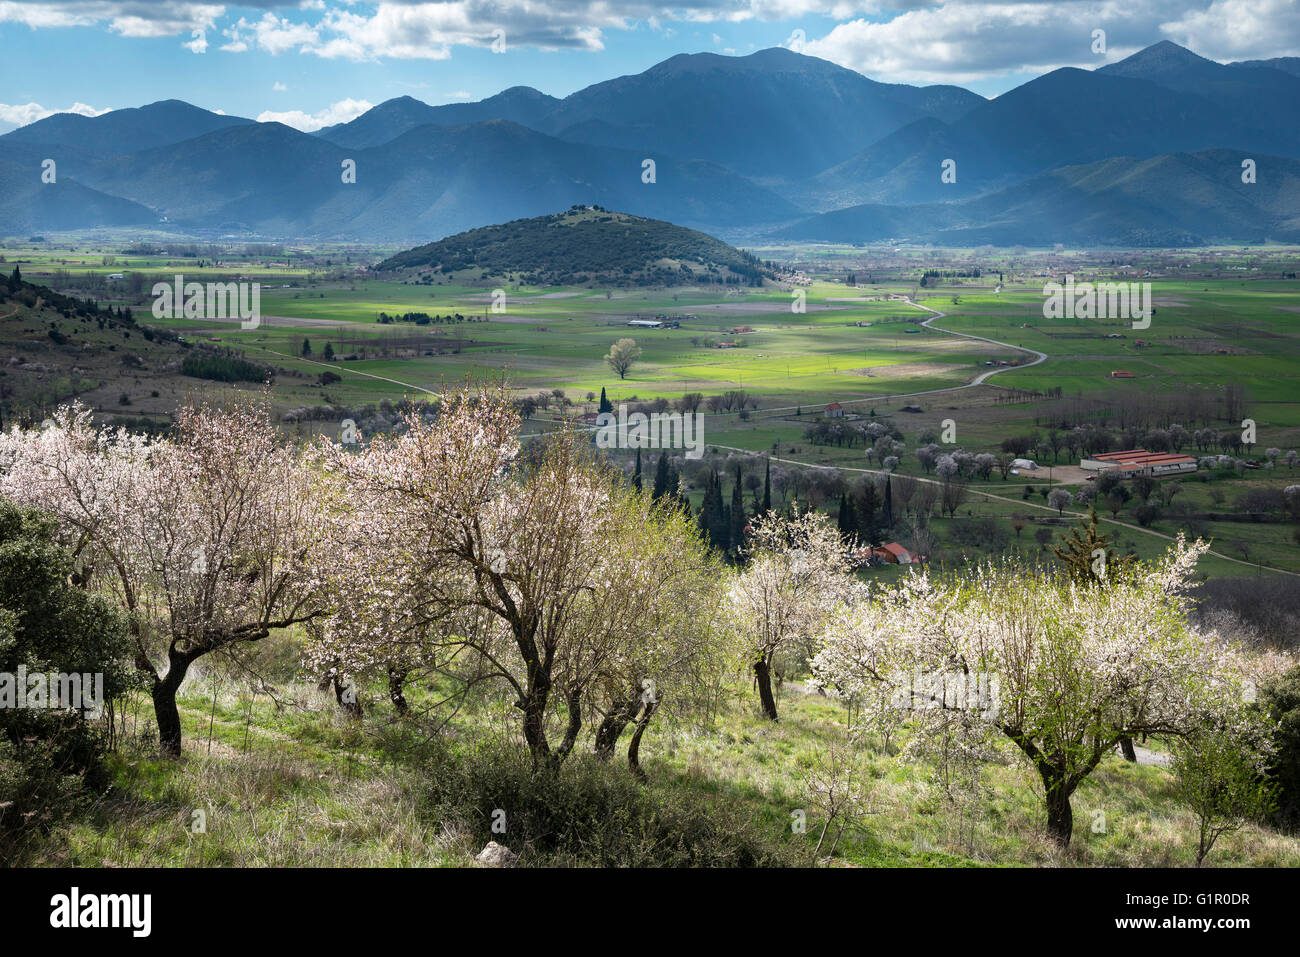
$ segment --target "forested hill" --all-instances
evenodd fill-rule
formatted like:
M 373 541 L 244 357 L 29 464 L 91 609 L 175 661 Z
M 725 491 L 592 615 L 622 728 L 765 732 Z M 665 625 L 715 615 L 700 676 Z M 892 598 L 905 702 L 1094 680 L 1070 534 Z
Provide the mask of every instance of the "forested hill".
M 528 285 L 575 284 L 634 286 L 711 282 L 745 286 L 758 285 L 772 273 L 760 260 L 705 233 L 665 222 L 592 207 L 574 207 L 563 213 L 513 221 L 467 231 L 392 256 L 375 267 L 382 272 L 406 271 L 427 279 L 454 275 L 459 281 L 508 280 Z

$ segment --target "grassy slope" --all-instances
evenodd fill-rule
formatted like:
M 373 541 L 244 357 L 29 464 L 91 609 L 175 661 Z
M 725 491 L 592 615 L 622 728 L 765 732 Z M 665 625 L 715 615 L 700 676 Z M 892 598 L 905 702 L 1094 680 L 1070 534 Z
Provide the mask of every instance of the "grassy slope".
M 465 865 L 477 850 L 466 836 L 420 813 L 418 776 L 395 744 L 387 710 L 376 708 L 360 727 L 349 722 L 316 690 L 300 683 L 281 688 L 282 709 L 221 684 L 214 702 L 211 682 L 198 677 L 182 698 L 187 754 L 179 763 L 164 762 L 128 747 L 115 760 L 118 787 L 89 820 L 56 830 L 39 849 L 40 863 L 85 866 L 226 866 Z M 1172 801 L 1168 771 L 1109 760 L 1085 782 L 1074 800 L 1076 827 L 1073 848 L 1061 855 L 1044 838 L 1031 776 L 1014 761 L 992 766 L 986 778 L 992 793 L 968 810 L 952 807 L 928 783 L 932 768 L 896 761 L 897 739 L 886 754 L 876 750 L 866 756 L 874 778 L 874 814 L 840 843 L 837 863 L 862 866 L 1189 866 L 1194 860 L 1194 821 Z M 774 725 L 759 718 L 751 697 L 738 691 L 711 728 L 654 726 L 641 751 L 654 786 L 719 797 L 744 808 L 774 839 L 801 842 L 810 855 L 822 822 L 810 810 L 807 836 L 791 834 L 791 811 L 806 807 L 801 784 L 818 751 L 844 738 L 845 712 L 827 699 L 786 691 L 781 700 L 782 720 Z M 1222 866 L 1300 866 L 1300 840 L 1251 827 L 1223 839 L 1211 861 Z M 503 709 L 482 707 L 461 712 L 451 727 L 457 737 L 498 733 Z M 146 698 L 138 699 L 124 718 L 128 733 L 150 729 L 152 715 Z M 206 811 L 207 833 L 191 833 L 194 809 Z M 1098 811 L 1105 816 L 1105 832 L 1093 832 Z

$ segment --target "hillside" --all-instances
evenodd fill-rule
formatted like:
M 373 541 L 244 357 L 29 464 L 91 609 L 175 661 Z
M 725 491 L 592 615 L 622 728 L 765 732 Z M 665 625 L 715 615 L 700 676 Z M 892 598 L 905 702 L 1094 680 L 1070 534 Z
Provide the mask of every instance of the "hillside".
M 528 285 L 589 284 L 624 286 L 681 283 L 698 279 L 740 285 L 760 285 L 768 272 L 756 258 L 702 232 L 665 222 L 592 207 L 573 208 L 565 212 L 471 230 L 403 252 L 378 264 L 376 270 L 453 273 L 470 270 L 480 274 L 472 278 L 512 277 Z
M 868 242 L 888 239 L 932 242 L 947 245 L 1072 243 L 1086 245 L 1179 246 L 1229 241 L 1300 241 L 1300 161 L 1278 157 L 1256 156 L 1260 175 L 1257 184 L 1241 183 L 1241 151 L 1208 150 L 1138 159 L 1123 157 L 1055 169 L 991 194 L 955 202 L 911 205 L 865 204 L 813 216 L 778 231 L 779 239 L 836 242 Z
M 740 58 L 709 53 L 677 55 L 639 74 L 595 84 L 569 96 L 545 117 L 539 129 L 566 139 L 603 146 L 658 152 L 682 159 L 701 159 L 716 162 L 747 176 L 796 179 L 829 167 L 904 125 L 930 116 L 952 122 L 985 102 L 980 96 L 954 86 L 919 87 L 881 83 L 822 59 L 772 47 Z
M 148 314 L 137 316 L 129 309 L 103 306 L 18 279 L 7 268 L 0 280 L 0 369 L 0 425 L 8 426 L 14 420 L 39 421 L 57 406 L 77 400 L 99 413 L 100 417 L 147 431 L 167 426 L 175 409 L 196 391 L 214 392 L 233 367 L 246 372 L 245 387 L 256 387 L 271 370 L 242 360 L 242 354 L 147 324 Z

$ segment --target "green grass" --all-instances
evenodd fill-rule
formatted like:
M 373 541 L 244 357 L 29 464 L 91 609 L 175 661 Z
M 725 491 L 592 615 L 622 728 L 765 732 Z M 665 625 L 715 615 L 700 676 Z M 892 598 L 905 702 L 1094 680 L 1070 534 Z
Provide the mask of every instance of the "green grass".
M 186 750 L 180 761 L 160 761 L 145 744 L 125 745 L 112 758 L 116 787 L 79 821 L 57 828 L 33 850 L 33 863 L 81 866 L 464 866 L 479 849 L 461 823 L 433 818 L 420 798 L 429 785 L 420 775 L 419 749 L 387 709 L 376 704 L 359 724 L 344 717 L 328 697 L 301 683 L 286 683 L 277 694 L 282 706 L 220 684 L 214 703 L 211 681 L 199 677 L 182 697 Z M 1035 781 L 1007 747 L 986 771 L 987 795 L 966 808 L 953 804 L 932 785 L 933 767 L 901 761 L 899 736 L 886 746 L 874 738 L 853 745 L 872 776 L 872 811 L 840 841 L 834 864 L 853 866 L 1190 866 L 1194 861 L 1194 821 L 1174 803 L 1168 771 L 1108 758 L 1075 794 L 1075 839 L 1069 851 L 1059 851 L 1045 838 Z M 643 743 L 642 755 L 652 788 L 703 803 L 720 801 L 749 819 L 761 835 L 809 862 L 822 821 L 808 810 L 806 834 L 793 833 L 791 812 L 809 807 L 803 781 L 820 750 L 846 744 L 846 711 L 832 700 L 787 689 L 780 696 L 781 721 L 763 721 L 747 689 L 735 688 L 711 725 L 654 725 Z M 1223 839 L 1211 861 L 1222 866 L 1300 866 L 1300 839 L 1250 826 Z M 460 712 L 449 727 L 450 741 L 517 740 L 505 702 L 483 700 Z M 152 727 L 148 699 L 139 698 L 123 717 L 127 739 Z M 195 810 L 206 813 L 206 832 L 194 833 Z M 412 689 L 413 706 L 428 700 L 428 692 Z

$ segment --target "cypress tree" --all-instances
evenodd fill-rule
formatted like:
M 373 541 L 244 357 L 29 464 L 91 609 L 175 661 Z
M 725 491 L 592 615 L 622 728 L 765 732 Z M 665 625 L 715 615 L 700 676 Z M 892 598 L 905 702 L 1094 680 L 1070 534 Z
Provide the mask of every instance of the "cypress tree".
M 858 524 L 852 498 L 846 493 L 842 493 L 840 498 L 838 518 L 838 527 L 841 534 L 845 539 L 855 537 L 858 533 Z
M 729 548 L 729 516 L 721 494 L 721 484 L 717 474 L 714 470 L 710 474 L 698 517 L 700 528 L 707 538 L 712 547 L 724 552 Z
M 894 524 L 892 512 L 892 485 L 891 476 L 887 474 L 885 477 L 885 485 L 883 511 L 883 523 L 884 527 L 889 528 Z
M 768 459 L 766 465 L 763 494 L 761 510 L 764 515 L 768 513 L 771 509 L 771 492 L 770 469 L 770 459 Z
M 737 549 L 744 544 L 746 523 L 746 517 L 742 494 L 742 488 L 740 467 L 737 465 L 729 515 L 729 531 L 730 545 L 731 549 Z
M 605 387 L 602 388 L 599 402 L 598 413 L 602 413 L 613 412 L 613 408 L 612 403 L 608 400 Z
M 652 497 L 656 502 L 669 493 L 669 466 L 666 452 L 661 452 L 658 462 L 652 488 Z
M 878 497 L 877 489 L 873 479 L 867 478 L 859 488 L 859 504 L 856 510 L 860 539 L 864 542 L 873 546 L 880 545 L 880 533 L 877 521 Z
M 637 448 L 636 457 L 635 469 L 633 477 L 633 486 L 637 492 L 642 491 L 642 458 L 640 448 Z

